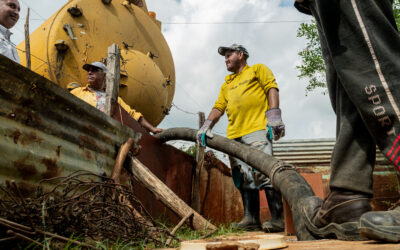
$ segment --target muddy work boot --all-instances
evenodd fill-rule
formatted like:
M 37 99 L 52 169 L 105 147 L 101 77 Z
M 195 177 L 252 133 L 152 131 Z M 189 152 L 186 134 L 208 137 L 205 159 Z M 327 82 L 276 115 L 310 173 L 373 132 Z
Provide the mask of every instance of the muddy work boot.
M 372 212 L 368 212 L 361 216 L 359 228 L 360 234 L 364 237 L 368 239 L 379 241 L 390 242 L 400 242 L 400 206 L 399 201 L 393 210 L 386 211 Z
M 284 231 L 284 221 L 283 210 L 282 197 L 279 191 L 277 191 L 273 188 L 272 187 L 264 188 L 267 199 L 267 200 L 271 215 L 271 220 L 267 221 L 262 224 L 262 228 L 265 232 L 269 233 L 270 232 L 280 232 Z
M 261 224 L 259 218 L 260 207 L 259 196 L 259 191 L 257 190 L 241 190 L 242 197 L 244 209 L 244 216 L 240 222 L 236 223 L 232 223 L 231 227 L 242 229 L 248 231 L 257 231 L 261 230 Z
M 301 212 L 308 230 L 315 236 L 322 238 L 336 238 L 340 240 L 354 241 L 357 240 L 365 240 L 359 233 L 358 226 L 361 215 L 371 210 L 368 197 L 367 195 L 346 191 L 332 191 L 328 197 L 324 201 L 318 197 L 315 196 L 309 197 L 303 200 Z

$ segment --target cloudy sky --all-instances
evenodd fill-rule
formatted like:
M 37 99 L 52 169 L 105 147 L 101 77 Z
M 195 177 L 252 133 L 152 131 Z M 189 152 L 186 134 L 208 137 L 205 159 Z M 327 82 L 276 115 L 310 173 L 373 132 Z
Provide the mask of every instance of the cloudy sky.
M 296 31 L 301 22 L 309 21 L 311 17 L 298 13 L 292 6 L 294 0 L 147 0 L 148 9 L 157 13 L 157 17 L 162 23 L 162 31 L 171 49 L 175 64 L 176 74 L 176 90 L 173 102 L 176 106 L 172 108 L 171 112 L 159 126 L 163 128 L 178 127 L 184 127 L 197 128 L 198 120 L 197 112 L 202 111 L 208 114 L 216 99 L 221 86 L 227 73 L 224 62 L 224 58 L 217 53 L 217 48 L 222 45 L 226 46 L 235 43 L 244 45 L 250 53 L 249 64 L 263 63 L 271 69 L 275 76 L 280 89 L 280 96 L 283 119 L 286 125 L 286 139 L 333 138 L 335 134 L 335 116 L 330 105 L 329 98 L 318 90 L 305 97 L 306 80 L 299 80 L 297 76 L 296 65 L 300 64 L 298 53 L 305 45 L 306 41 L 296 37 Z M 66 0 L 19 0 L 22 8 L 20 21 L 12 30 L 14 34 L 13 41 L 16 45 L 24 39 L 23 33 L 27 6 L 31 7 L 30 27 L 32 31 L 68 1 Z M 215 127 L 215 132 L 222 135 L 226 134 L 227 120 L 225 116 Z

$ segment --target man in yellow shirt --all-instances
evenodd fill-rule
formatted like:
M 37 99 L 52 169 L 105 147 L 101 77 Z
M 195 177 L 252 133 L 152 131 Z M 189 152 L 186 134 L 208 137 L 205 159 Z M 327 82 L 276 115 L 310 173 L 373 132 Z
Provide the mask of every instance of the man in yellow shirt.
M 225 59 L 227 70 L 233 73 L 225 77 L 225 82 L 222 86 L 217 100 L 207 119 L 196 135 L 199 144 L 206 146 L 206 136 L 212 136 L 211 129 L 226 110 L 229 122 L 227 130 L 227 137 L 256 148 L 272 156 L 272 139 L 277 140 L 284 135 L 285 127 L 282 121 L 279 106 L 279 99 L 278 88 L 271 70 L 262 64 L 247 66 L 248 51 L 241 45 L 234 44 L 229 47 L 219 47 L 218 51 Z M 257 171 L 238 159 L 230 157 L 233 181 L 241 193 L 244 207 L 244 217 L 240 222 L 232 225 L 236 227 L 248 230 L 259 230 L 261 225 L 259 217 L 259 189 L 265 189 L 268 203 L 271 213 L 271 221 L 262 224 L 265 231 L 283 231 L 284 227 L 282 199 L 281 194 L 273 188 L 269 178 Z
M 96 108 L 103 112 L 104 112 L 105 100 L 106 95 L 105 90 L 106 73 L 107 69 L 103 63 L 99 62 L 94 62 L 92 63 L 83 65 L 83 69 L 87 71 L 87 78 L 88 86 L 82 87 L 74 88 L 71 93 Z M 149 131 L 153 133 L 158 133 L 164 130 L 157 128 L 152 125 L 144 118 L 142 114 L 132 109 L 118 96 L 118 102 L 123 109 L 129 113 L 131 117 L 138 121 L 140 125 Z

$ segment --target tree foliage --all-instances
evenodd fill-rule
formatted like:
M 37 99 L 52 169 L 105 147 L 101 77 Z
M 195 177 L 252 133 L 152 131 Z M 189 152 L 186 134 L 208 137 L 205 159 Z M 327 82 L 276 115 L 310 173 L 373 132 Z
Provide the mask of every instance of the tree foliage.
M 297 66 L 296 67 L 299 72 L 298 76 L 300 80 L 301 79 L 307 79 L 308 83 L 306 87 L 306 95 L 310 92 L 318 89 L 322 89 L 322 93 L 325 94 L 327 93 L 326 86 L 325 68 L 325 64 L 323 60 L 318 33 L 315 21 L 314 20 L 309 23 L 302 23 L 297 31 L 297 37 L 304 38 L 307 40 L 306 48 L 305 48 L 297 54 L 301 57 L 302 61 L 301 65 Z M 393 6 L 394 14 L 396 22 L 398 29 L 400 29 L 400 0 L 393 0 Z

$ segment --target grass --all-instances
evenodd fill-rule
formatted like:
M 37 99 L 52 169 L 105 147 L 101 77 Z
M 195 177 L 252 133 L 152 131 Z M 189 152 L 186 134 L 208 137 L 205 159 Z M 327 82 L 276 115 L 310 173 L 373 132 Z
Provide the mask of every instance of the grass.
M 155 249 L 156 247 L 153 243 L 149 243 L 144 239 L 134 242 L 119 242 L 111 243 L 107 240 L 100 242 L 95 242 L 95 248 L 103 250 L 132 250 L 130 249 L 139 250 L 144 250 Z M 176 232 L 175 236 L 180 240 L 173 240 L 169 246 L 166 246 L 165 243 L 167 240 L 166 238 L 158 239 L 163 243 L 162 248 L 175 248 L 179 247 L 181 241 L 197 240 L 202 238 L 210 232 L 206 231 L 195 231 L 186 225 L 184 225 Z M 240 235 L 245 231 L 233 228 L 229 225 L 219 225 L 216 232 L 210 237 L 207 239 L 218 237 L 225 236 Z M 78 241 L 82 242 L 84 241 L 82 237 L 78 236 L 70 235 L 70 241 L 65 244 L 66 245 L 60 244 L 55 248 L 59 249 L 70 250 L 74 250 L 87 249 L 83 247 L 75 245 L 72 241 Z M 41 242 L 45 247 L 43 248 L 33 243 L 26 247 L 21 249 L 49 249 L 54 246 L 51 238 L 47 237 Z M 172 231 L 175 225 L 164 220 L 158 220 L 157 222 L 159 226 Z
M 201 231 L 194 231 L 190 228 L 188 226 L 184 225 L 177 231 L 176 236 L 182 241 L 196 240 L 200 239 L 205 236 L 209 232 Z M 240 229 L 234 228 L 229 225 L 219 225 L 216 232 L 210 237 L 208 238 L 210 239 L 218 237 L 225 236 L 229 235 L 229 236 L 242 234 L 244 231 Z M 172 243 L 171 247 L 179 247 L 180 244 L 181 243 L 175 240 Z

